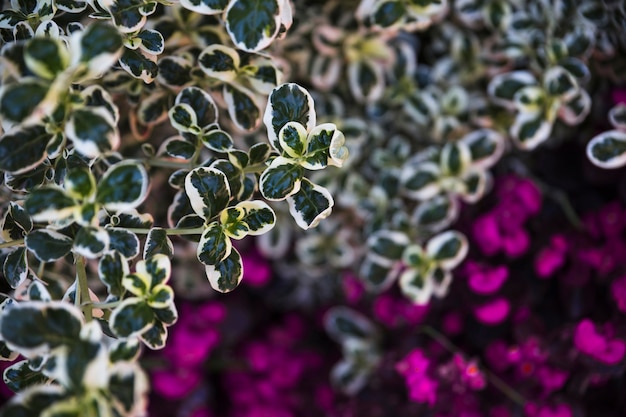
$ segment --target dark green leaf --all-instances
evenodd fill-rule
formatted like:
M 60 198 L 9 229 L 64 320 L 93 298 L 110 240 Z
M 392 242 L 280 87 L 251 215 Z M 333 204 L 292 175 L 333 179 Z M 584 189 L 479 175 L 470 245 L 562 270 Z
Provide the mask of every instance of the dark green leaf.
M 76 203 L 73 199 L 66 195 L 62 189 L 54 186 L 49 186 L 36 189 L 32 192 L 25 202 L 25 209 L 34 221 L 50 221 L 61 220 L 72 215 L 75 207 Z
M 227 206 L 230 199 L 230 188 L 225 174 L 217 169 L 201 167 L 193 170 L 187 175 L 185 182 L 185 190 L 191 205 L 195 213 L 207 220 L 211 219 Z
M 203 233 L 199 244 L 197 248 L 197 256 L 199 261 L 206 265 L 215 265 L 223 261 L 227 257 L 229 256 L 232 249 L 232 244 L 230 240 L 226 235 L 219 224 L 215 222 L 209 224 Z
M 67 255 L 72 248 L 73 244 L 73 240 L 69 237 L 53 230 L 43 229 L 30 232 L 25 238 L 26 247 L 34 254 L 37 259 L 43 262 L 53 262 Z
M 139 254 L 139 240 L 135 234 L 122 228 L 106 228 L 109 235 L 109 249 L 116 252 L 120 253 L 124 258 L 131 259 L 135 257 Z
M 24 390 L 29 386 L 43 384 L 49 379 L 39 372 L 31 370 L 28 365 L 28 360 L 24 360 L 19 362 L 18 362 L 5 369 L 3 376 L 3 379 L 8 388 L 17 393 Z
M 87 157 L 94 158 L 108 152 L 116 149 L 119 145 L 120 138 L 113 118 L 105 107 L 87 107 L 73 111 L 65 129 L 66 136 L 71 139 L 76 150 Z
M 130 298 L 125 300 L 117 307 L 116 307 L 111 315 L 110 322 L 111 330 L 119 337 L 127 338 L 135 335 L 139 335 L 149 329 L 154 323 L 155 318 L 152 309 L 148 306 L 146 302 L 138 298 Z
M 55 39 L 43 37 L 37 37 L 26 43 L 25 50 L 25 62 L 31 71 L 40 77 L 48 79 L 53 79 L 67 67 L 69 62 L 69 54 L 66 46 L 61 42 Z
M 304 173 L 303 168 L 299 165 L 281 157 L 275 159 L 265 171 L 261 175 L 259 182 L 259 187 L 262 194 L 266 199 L 275 201 L 282 200 L 298 191 L 300 188 Z
M 270 95 L 263 119 L 267 129 L 270 142 L 276 150 L 281 149 L 278 140 L 278 135 L 283 126 L 290 121 L 295 121 L 303 125 L 308 132 L 316 125 L 316 117 L 313 100 L 308 91 L 298 85 L 293 83 L 288 84 L 283 84 L 272 91 Z
M 231 251 L 229 256 L 217 265 L 207 265 L 205 271 L 208 279 L 213 289 L 223 293 L 230 292 L 238 286 L 243 276 L 243 266 L 241 257 L 237 250 L 233 248 Z
M 277 34 L 280 27 L 280 18 L 281 8 L 278 0 L 233 0 L 229 4 L 226 10 L 224 19 L 226 24 L 226 28 L 233 41 L 238 48 L 248 51 L 257 51 L 266 48 Z
M 229 84 L 225 84 L 223 92 L 225 101 L 228 107 L 229 114 L 237 126 L 238 127 L 243 130 L 252 130 L 259 124 L 261 111 L 256 102 L 254 95 L 251 91 L 238 87 L 234 87 Z
M 18 174 L 26 172 L 32 169 L 44 161 L 47 155 L 46 148 L 51 137 L 40 124 L 29 127 L 21 127 L 3 136 L 0 140 L 0 170 Z
M 188 104 L 193 110 L 196 116 L 197 124 L 203 129 L 217 122 L 218 113 L 217 110 L 217 106 L 211 96 L 200 88 L 194 87 L 188 87 L 179 92 L 176 98 L 176 104 Z
M 122 68 L 135 78 L 143 80 L 146 83 L 150 83 L 157 77 L 159 68 L 157 64 L 144 56 L 140 52 L 128 49 L 125 49 L 119 61 Z
M 8 254 L 3 265 L 3 275 L 12 288 L 16 288 L 27 279 L 28 272 L 28 268 L 26 254 L 26 249 L 23 247 L 19 247 Z
M 298 225 L 305 230 L 309 228 L 316 227 L 319 222 L 330 215 L 334 202 L 331 195 L 328 190 L 309 181 L 305 177 L 301 182 L 299 190 L 295 193 L 288 196 L 287 201 L 289 204 L 290 213 Z
M 155 321 L 153 325 L 148 329 L 140 335 L 140 339 L 152 350 L 158 350 L 164 348 L 167 340 L 168 332 L 166 327 L 163 323 L 159 321 Z
M 140 204 L 146 196 L 148 185 L 148 175 L 143 165 L 133 161 L 124 161 L 114 165 L 108 169 L 98 184 L 97 190 L 96 201 L 109 210 L 114 211 L 124 211 L 134 208 Z
M 152 228 L 149 232 L 147 236 L 143 254 L 143 259 L 147 259 L 157 254 L 162 254 L 169 257 L 173 256 L 173 252 L 174 250 L 173 245 L 165 230 L 161 228 Z

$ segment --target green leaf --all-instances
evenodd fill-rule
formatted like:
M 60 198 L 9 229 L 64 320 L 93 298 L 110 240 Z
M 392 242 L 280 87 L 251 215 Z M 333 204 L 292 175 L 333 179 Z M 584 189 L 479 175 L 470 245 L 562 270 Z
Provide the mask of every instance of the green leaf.
M 367 385 L 370 378 L 370 369 L 349 359 L 343 359 L 335 364 L 331 370 L 330 375 L 330 381 L 335 390 L 337 390 L 348 396 L 354 396 Z
M 127 260 L 118 253 L 105 254 L 100 260 L 98 266 L 98 275 L 100 279 L 106 287 L 109 295 L 118 299 L 123 295 L 124 289 L 122 282 L 123 278 L 129 274 L 129 269 Z
M 264 164 L 270 156 L 271 150 L 270 146 L 265 143 L 257 143 L 252 146 L 249 150 L 249 165 L 255 165 Z
M 77 42 L 79 46 L 74 50 L 80 50 L 79 61 L 87 66 L 88 73 L 92 75 L 97 75 L 102 74 L 115 64 L 120 56 L 123 44 L 121 35 L 115 27 L 104 23 L 95 22 L 86 26 L 85 30 L 72 35 L 70 43 Z
M 2 408 L 2 417 L 19 417 L 42 416 L 43 412 L 66 398 L 68 394 L 66 393 L 65 389 L 58 385 L 35 385 L 21 392 L 19 396 L 15 396 Z
M 23 360 L 12 365 L 5 369 L 3 375 L 3 379 L 8 388 L 17 393 L 18 392 L 23 391 L 30 386 L 43 384 L 47 382 L 49 379 L 39 372 L 31 370 L 28 364 L 29 360 Z
M 422 91 L 419 91 L 410 95 L 403 105 L 403 110 L 417 123 L 421 125 L 427 125 L 439 115 L 439 105 L 437 99 L 432 91 L 426 90 Z
M 61 345 L 70 344 L 78 339 L 81 328 L 82 315 L 76 308 L 65 302 L 44 302 L 32 301 L 28 302 L 14 303 L 4 311 L 0 327 L 0 333 L 4 341 L 11 347 L 18 350 L 23 354 L 29 356 L 45 353 Z
M 543 111 L 546 107 L 548 103 L 548 99 L 544 90 L 539 87 L 533 86 L 528 86 L 520 89 L 515 95 L 513 99 L 516 107 L 519 112 L 536 114 Z
M 383 95 L 385 87 L 384 74 L 380 66 L 368 60 L 359 60 L 348 64 L 348 79 L 350 90 L 356 99 L 360 102 L 370 103 L 379 100 Z
M 224 232 L 221 226 L 216 222 L 209 224 L 203 233 L 197 249 L 197 257 L 199 261 L 205 265 L 215 265 L 221 262 L 230 255 L 232 248 L 232 244 L 229 237 Z
M 231 137 L 227 132 L 220 129 L 215 129 L 203 134 L 200 138 L 204 146 L 216 152 L 226 152 L 232 149 L 234 145 L 233 139 Z
M 226 29 L 235 45 L 240 49 L 247 51 L 258 51 L 269 46 L 278 33 L 281 21 L 281 9 L 282 3 L 278 0 L 232 0 L 228 5 L 225 12 L 224 19 L 226 25 Z
M 133 161 L 122 161 L 112 166 L 107 170 L 98 184 L 97 188 L 96 201 L 101 204 L 108 210 L 115 212 L 127 211 L 136 207 L 144 200 L 147 194 L 148 184 L 148 175 L 143 165 Z
M 174 299 L 174 294 L 173 290 L 170 286 L 163 284 L 159 284 L 152 289 L 147 300 L 149 306 L 154 309 L 160 309 L 165 308 L 172 304 Z
M 580 87 L 578 85 L 575 79 L 570 72 L 559 66 L 551 68 L 547 71 L 544 74 L 543 84 L 545 89 L 548 94 L 566 101 L 574 97 L 578 92 Z
M 109 244 L 110 240 L 109 235 L 105 229 L 90 227 L 81 227 L 79 230 L 74 239 L 74 251 L 88 259 L 96 259 L 109 249 Z
M 412 244 L 405 247 L 405 248 L 402 254 L 402 262 L 409 267 L 422 270 L 424 267 L 428 267 L 429 259 L 424 251 L 421 246 Z
M 175 104 L 186 104 L 191 106 L 197 120 L 196 124 L 202 129 L 205 129 L 211 125 L 217 123 L 218 116 L 217 105 L 211 96 L 200 88 L 194 87 L 187 87 L 179 92 L 175 100 Z
M 155 321 L 155 323 L 147 330 L 142 333 L 139 337 L 150 349 L 154 350 L 158 350 L 164 348 L 166 344 L 168 333 L 166 326 L 160 321 Z
M 129 339 L 121 339 L 115 340 L 109 348 L 109 360 L 112 362 L 133 362 L 139 357 L 141 344 L 139 344 L 138 339 L 131 338 Z
M 200 14 L 207 15 L 212 15 L 222 13 L 228 4 L 228 0 L 181 0 L 180 4 L 184 8 L 195 12 Z
M 161 57 L 158 61 L 158 79 L 160 83 L 172 87 L 181 87 L 192 81 L 190 73 L 192 68 L 190 62 L 184 58 L 179 56 L 167 56 L 165 57 Z
M 562 104 L 558 111 L 558 118 L 570 126 L 575 126 L 583 122 L 590 112 L 592 103 L 589 94 L 584 89 L 580 89 L 577 94 Z
M 157 254 L 152 257 L 138 262 L 136 266 L 136 273 L 145 274 L 151 277 L 151 282 L 150 289 L 158 285 L 167 283 L 169 281 L 171 273 L 171 264 L 170 259 L 165 255 L 161 254 Z
M 255 236 L 263 234 L 272 229 L 276 221 L 276 215 L 270 206 L 262 201 L 257 200 L 253 201 L 245 201 L 240 203 L 235 206 L 239 209 L 243 209 L 244 213 L 242 220 L 244 221 L 248 229 L 246 234 Z
M 422 228 L 433 231 L 438 231 L 447 227 L 458 217 L 459 209 L 459 204 L 456 199 L 447 194 L 443 194 L 423 201 L 418 205 L 413 214 L 412 219 L 412 223 Z
M 171 95 L 164 91 L 157 91 L 142 99 L 142 100 L 137 111 L 138 118 L 141 123 L 147 125 L 155 125 L 162 122 L 168 118 L 168 111 L 171 106 Z
M 119 60 L 120 66 L 127 72 L 135 78 L 140 79 L 147 84 L 151 83 L 158 75 L 159 66 L 155 62 L 145 56 L 140 52 L 128 49 L 124 49 L 123 53 Z
M 412 301 L 415 305 L 424 305 L 428 304 L 433 294 L 433 280 L 426 276 L 418 269 L 406 269 L 401 275 L 399 281 L 400 288 L 403 294 Z
M 169 118 L 172 126 L 180 132 L 188 132 L 194 134 L 199 134 L 202 129 L 198 126 L 197 117 L 192 107 L 188 104 L 176 104 L 168 111 Z
M 287 122 L 281 129 L 278 136 L 281 149 L 286 155 L 285 156 L 293 158 L 298 158 L 304 155 L 307 149 L 308 141 L 308 135 L 305 127 L 301 124 L 297 122 Z
M 165 42 L 163 37 L 161 33 L 155 30 L 147 29 L 148 30 L 143 30 L 136 36 L 141 39 L 141 43 L 140 48 L 149 54 L 160 55 L 164 50 Z
M 142 273 L 133 273 L 127 275 L 123 278 L 121 282 L 123 287 L 132 294 L 138 297 L 146 297 L 149 293 L 151 287 L 151 283 L 152 279 L 148 274 Z
M 325 188 L 315 184 L 304 178 L 301 182 L 298 192 L 288 195 L 287 200 L 289 207 L 290 213 L 296 222 L 302 229 L 306 230 L 317 226 L 321 220 L 329 216 L 331 213 L 334 202 L 330 192 Z
M 74 199 L 79 200 L 87 200 L 96 192 L 96 180 L 88 167 L 80 167 L 79 168 L 69 169 L 64 180 L 64 187 L 68 195 Z
M 592 163 L 602 168 L 609 169 L 614 169 L 626 165 L 626 132 L 618 130 L 611 130 L 595 136 L 587 145 L 586 152 L 588 157 Z
M 409 164 L 404 164 L 400 179 L 404 189 L 404 194 L 410 198 L 421 201 L 429 200 L 438 194 L 441 190 L 439 180 L 442 174 L 438 165 L 432 162 L 423 162 L 417 165 Z
M 328 310 L 324 317 L 324 328 L 330 337 L 338 343 L 343 344 L 351 340 L 368 341 L 374 341 L 378 339 L 380 335 L 376 328 L 367 317 L 347 307 L 337 306 Z
M 552 123 L 544 119 L 544 115 L 542 114 L 526 113 L 520 112 L 516 117 L 514 124 L 510 127 L 510 134 L 520 148 L 527 150 L 531 150 L 548 139 L 552 131 Z
M 388 261 L 375 256 L 366 255 L 361 262 L 359 269 L 359 277 L 369 291 L 376 293 L 380 293 L 389 288 L 397 276 L 397 274 L 390 266 Z
M 479 171 L 477 170 L 468 172 L 462 179 L 464 185 L 463 189 L 459 194 L 461 198 L 464 202 L 472 204 L 478 202 L 484 195 L 488 189 L 491 178 L 488 171 Z
M 25 208 L 28 213 L 34 222 L 43 222 L 59 220 L 72 216 L 76 205 L 75 201 L 65 194 L 64 190 L 55 186 L 48 186 L 34 189 L 25 202 Z
M 234 82 L 237 77 L 240 65 L 240 57 L 238 51 L 225 45 L 213 44 L 204 49 L 199 56 L 198 61 L 200 68 L 206 75 L 210 77 L 226 83 Z
M 185 160 L 190 160 L 196 151 L 196 145 L 184 139 L 180 139 L 179 140 L 180 136 L 176 136 L 166 140 L 162 146 L 165 150 L 165 153 L 169 156 L 175 158 L 179 158 Z
M 402 232 L 382 229 L 377 231 L 370 236 L 367 241 L 368 254 L 371 256 L 375 255 L 381 264 L 385 263 L 388 267 L 392 266 L 394 261 L 400 260 L 405 249 L 409 245 L 410 241 L 407 235 Z
M 462 233 L 455 231 L 446 231 L 435 236 L 429 240 L 426 246 L 426 252 L 428 256 L 437 262 L 442 269 L 446 270 L 450 270 L 456 267 L 464 259 L 467 254 L 469 247 L 467 239 Z
M 111 394 L 113 402 L 119 405 L 116 407 L 123 411 L 123 415 L 133 415 L 145 413 L 145 406 L 148 393 L 148 380 L 142 369 L 137 364 L 121 363 L 116 363 L 110 370 L 108 389 Z
M 249 229 L 247 224 L 242 220 L 245 214 L 245 210 L 236 206 L 234 207 L 229 207 L 220 213 L 220 219 L 221 227 L 226 236 L 232 238 L 239 240 L 246 236 Z
M 218 170 L 225 174 L 229 185 L 231 195 L 233 198 L 242 199 L 241 195 L 244 177 L 243 170 L 232 162 L 224 159 L 216 159 L 210 166 L 210 168 Z M 245 155 L 244 152 L 239 151 L 236 153 L 240 156 Z M 239 162 L 238 158 L 233 158 L 235 162 Z M 229 151 L 229 160 L 232 156 Z
M 402 1 L 394 0 L 389 1 L 382 1 L 375 5 L 375 9 L 371 13 L 372 24 L 384 28 L 390 27 L 400 22 L 407 12 L 405 6 Z
M 483 10 L 485 21 L 489 27 L 503 31 L 505 31 L 509 26 L 512 13 L 511 6 L 507 2 L 500 0 L 488 2 Z
M 312 170 L 318 170 L 330 165 L 341 167 L 347 158 L 349 153 L 348 148 L 344 146 L 345 142 L 345 138 L 342 132 L 332 123 L 325 123 L 315 127 L 308 135 L 308 143 L 306 157 L 301 164 L 304 168 Z
M 235 87 L 229 84 L 225 84 L 223 90 L 224 99 L 227 105 L 229 114 L 236 126 L 241 130 L 248 131 L 255 129 L 259 124 L 261 111 L 254 93 L 247 89 L 240 86 Z
M 26 255 L 26 249 L 23 247 L 19 247 L 8 254 L 3 264 L 3 269 L 2 269 L 4 277 L 12 288 L 16 288 L 26 280 L 28 273 L 28 267 Z
M 28 292 L 28 299 L 32 301 L 41 301 L 48 302 L 52 300 L 52 298 L 44 283 L 38 280 L 33 280 L 28 287 L 27 294 Z
M 134 233 L 122 228 L 105 228 L 109 235 L 109 250 L 117 252 L 127 259 L 134 259 L 139 253 L 139 239 Z
M 16 175 L 29 171 L 40 164 L 45 160 L 47 155 L 46 148 L 51 137 L 40 124 L 28 127 L 20 127 L 4 135 L 0 139 L 0 170 L 10 172 Z M 20 107 L 18 103 L 16 107 Z M 19 97 L 12 97 L 19 99 Z
M 172 303 L 165 308 L 157 309 L 152 309 L 157 319 L 162 322 L 167 326 L 175 324 L 178 319 L 178 313 L 175 305 L 176 304 Z
M 42 37 L 37 37 L 27 42 L 24 51 L 24 60 L 29 69 L 35 74 L 42 78 L 52 80 L 60 73 L 66 69 L 69 63 L 70 58 L 68 48 L 60 41 L 55 39 Z
M 162 254 L 169 257 L 173 256 L 174 250 L 173 243 L 167 235 L 165 229 L 156 227 L 150 230 L 146 238 L 146 242 L 144 247 L 143 258 L 146 259 L 150 258 L 158 254 Z
M 609 112 L 609 120 L 612 125 L 615 129 L 626 130 L 626 104 L 620 103 L 613 107 Z
M 152 310 L 144 300 L 137 298 L 128 298 L 115 308 L 112 313 L 110 319 L 110 325 L 111 329 L 116 336 L 126 338 L 140 335 L 152 327 L 155 321 L 154 314 Z
M 440 164 L 443 174 L 449 176 L 460 176 L 469 166 L 471 162 L 471 153 L 468 147 L 464 143 L 459 141 L 460 142 L 446 143 L 441 150 L 440 155 Z
M 261 94 L 266 95 L 270 94 L 273 89 L 278 85 L 282 77 L 282 72 L 277 68 L 276 64 L 273 60 L 262 55 L 257 55 L 252 59 L 251 59 L 248 65 L 244 67 L 246 78 L 253 90 Z
M 270 142 L 276 150 L 280 150 L 278 136 L 280 131 L 285 124 L 292 121 L 298 122 L 304 126 L 307 131 L 311 131 L 316 125 L 316 117 L 313 99 L 306 89 L 294 83 L 283 84 L 274 89 L 270 95 L 263 118 L 263 121 L 267 129 Z
M 484 129 L 475 130 L 469 133 L 459 140 L 468 147 L 471 155 L 471 166 L 477 168 L 486 169 L 494 165 L 500 158 L 504 152 L 505 144 L 505 139 L 501 134 L 494 130 L 483 128 Z
M 32 230 L 33 226 L 32 220 L 24 208 L 16 202 L 10 200 L 8 208 L 5 213 L 4 218 L 0 224 L 0 236 L 6 241 L 16 240 L 24 238 L 25 235 Z
M 271 201 L 277 201 L 282 200 L 293 194 L 297 193 L 301 186 L 301 182 L 303 178 L 304 172 L 303 168 L 299 165 L 283 157 L 277 157 L 272 162 L 267 169 L 264 170 L 260 177 L 259 186 L 261 192 L 264 198 Z
M 194 212 L 206 220 L 210 220 L 214 217 L 227 206 L 230 199 L 230 188 L 225 174 L 217 169 L 203 167 L 199 167 L 189 172 L 185 179 L 185 190 Z
M 107 7 L 110 13 L 114 23 L 118 30 L 123 33 L 131 33 L 136 32 L 144 26 L 146 22 L 146 15 L 142 12 L 141 8 L 145 6 L 144 1 L 136 0 L 113 0 L 108 2 Z
M 87 107 L 73 111 L 71 116 L 65 127 L 65 133 L 72 142 L 76 151 L 89 158 L 95 158 L 103 154 L 117 149 L 120 143 L 120 139 L 116 124 L 111 115 L 105 107 Z
M 533 85 L 537 85 L 537 81 L 532 73 L 525 71 L 514 71 L 507 73 L 496 75 L 489 84 L 487 91 L 493 101 L 508 108 L 512 108 L 513 98 L 518 91 L 524 87 Z
M 69 237 L 53 230 L 45 229 L 31 231 L 25 238 L 25 243 L 28 250 L 32 252 L 37 259 L 42 262 L 53 262 L 63 257 L 69 253 L 73 245 L 73 240 Z
M 241 257 L 237 250 L 233 248 L 231 251 L 229 256 L 219 263 L 215 265 L 207 265 L 205 271 L 211 287 L 217 291 L 224 293 L 229 292 L 236 288 L 239 284 L 243 275 L 243 266 Z

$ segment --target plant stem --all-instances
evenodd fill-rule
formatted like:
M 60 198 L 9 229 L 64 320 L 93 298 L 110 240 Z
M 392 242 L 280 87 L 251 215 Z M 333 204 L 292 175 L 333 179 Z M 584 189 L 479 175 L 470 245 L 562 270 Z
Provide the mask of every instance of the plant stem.
M 487 381 L 509 398 L 512 401 L 520 405 L 524 405 L 526 401 L 524 397 L 503 380 L 488 369 L 481 367 L 486 377 Z M 421 331 L 429 336 L 436 341 L 447 350 L 453 353 L 463 353 L 460 349 L 450 341 L 447 337 L 430 326 L 425 325 L 421 327 Z
M 203 227 L 196 228 L 184 229 L 172 228 L 168 228 L 164 229 L 167 235 L 195 235 L 202 234 L 205 228 Z M 136 234 L 148 234 L 151 229 L 131 228 L 127 228 L 126 230 Z
M 84 257 L 79 255 L 76 261 L 77 287 L 75 293 L 75 297 L 76 305 L 81 307 L 85 316 L 86 321 L 91 321 L 92 317 L 92 309 L 90 305 L 85 305 L 81 304 L 81 300 L 90 300 L 88 284 L 87 280 L 86 267 L 85 261 Z
M 122 302 L 120 301 L 111 301 L 113 302 L 102 303 L 88 302 L 84 302 L 80 305 L 84 307 L 86 306 L 90 306 L 92 308 L 104 309 L 113 308 L 117 307 Z
M 149 165 L 155 167 L 167 168 L 176 169 L 189 169 L 193 168 L 193 164 L 190 162 L 183 162 L 171 161 L 158 158 L 150 158 L 144 161 Z
M 22 246 L 24 243 L 24 239 L 18 239 L 20 240 L 15 240 L 11 241 L 3 242 L 0 243 L 0 249 L 14 247 L 18 246 Z

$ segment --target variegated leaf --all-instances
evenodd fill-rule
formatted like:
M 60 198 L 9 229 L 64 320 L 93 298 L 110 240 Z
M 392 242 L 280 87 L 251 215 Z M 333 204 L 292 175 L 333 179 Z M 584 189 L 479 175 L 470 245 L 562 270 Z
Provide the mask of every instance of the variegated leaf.
M 221 171 L 215 168 L 199 167 L 189 172 L 185 179 L 185 191 L 189 199 L 191 206 L 196 214 L 206 220 L 210 220 L 214 217 L 226 207 L 231 198 L 229 185 L 225 174 Z
M 587 155 L 591 162 L 602 168 L 613 169 L 626 165 L 626 132 L 618 130 L 612 130 L 600 134 L 591 139 L 586 148 Z
M 280 0 L 231 0 L 228 5 L 225 11 L 224 18 L 226 28 L 234 44 L 240 49 L 253 52 L 261 50 L 269 46 L 277 35 L 280 29 L 282 8 L 284 2 Z
M 528 150 L 531 150 L 548 139 L 552 131 L 552 123 L 544 119 L 544 115 L 541 113 L 528 113 L 520 112 L 516 117 L 514 124 L 510 127 L 510 134 L 520 148 Z
M 200 241 L 197 248 L 197 257 L 199 261 L 205 265 L 216 265 L 226 259 L 230 254 L 232 250 L 232 243 L 230 239 L 226 234 L 218 222 L 214 222 L 209 224 L 202 234 Z
M 223 45 L 217 44 L 213 44 L 204 49 L 201 53 L 198 59 L 199 66 L 206 75 L 210 77 L 226 83 L 234 82 L 238 75 L 240 64 L 240 57 L 238 52 L 233 48 Z
M 316 117 L 313 99 L 306 89 L 294 83 L 283 84 L 274 89 L 270 95 L 265 112 L 263 117 L 263 121 L 267 129 L 269 141 L 276 150 L 280 150 L 278 135 L 283 126 L 287 123 L 293 121 L 297 122 L 305 126 L 307 131 L 311 131 L 316 125 Z
M 118 337 L 127 338 L 140 335 L 152 327 L 155 321 L 155 317 L 153 311 L 143 299 L 133 297 L 125 299 L 122 303 L 115 308 L 112 313 L 109 321 L 112 332 Z
M 207 15 L 213 15 L 222 13 L 225 9 L 229 2 L 229 0 L 181 0 L 180 4 L 184 8 L 195 12 L 200 14 Z
M 203 90 L 197 87 L 187 87 L 180 91 L 176 97 L 175 104 L 186 104 L 190 106 L 195 114 L 197 125 L 203 130 L 217 123 L 218 115 L 217 105 L 211 96 Z
M 303 168 L 298 164 L 286 158 L 280 157 L 276 157 L 271 163 L 268 168 L 263 171 L 259 180 L 259 188 L 264 198 L 271 201 L 276 201 L 283 200 L 289 196 L 297 193 L 300 189 L 304 173 Z
M 51 80 L 68 67 L 70 60 L 70 54 L 65 44 L 59 40 L 51 38 L 39 37 L 33 39 L 26 43 L 24 50 L 24 61 L 30 70 L 39 77 Z
M 95 259 L 101 256 L 104 252 L 108 251 L 110 239 L 109 235 L 105 229 L 90 227 L 81 227 L 79 230 L 74 239 L 74 246 L 73 248 L 76 253 L 83 256 L 88 259 Z
M 487 90 L 490 97 L 495 103 L 511 109 L 515 108 L 513 103 L 514 97 L 519 90 L 527 86 L 537 85 L 538 83 L 533 74 L 526 71 L 512 71 L 495 76 L 490 82 Z
M 95 158 L 103 154 L 117 149 L 120 143 L 119 131 L 113 117 L 105 107 L 86 107 L 72 112 L 71 116 L 65 127 L 65 133 L 72 142 L 75 150 L 89 158 Z
M 440 267 L 446 270 L 450 270 L 456 267 L 459 263 L 463 261 L 468 252 L 469 246 L 467 239 L 462 233 L 455 231 L 446 231 L 435 236 L 428 241 L 426 247 L 426 252 L 430 258 L 436 261 Z
M 28 250 L 32 252 L 35 257 L 42 262 L 53 262 L 63 257 L 69 253 L 73 245 L 73 240 L 69 237 L 53 230 L 45 229 L 31 231 L 25 238 L 25 243 Z
M 228 257 L 216 265 L 207 265 L 205 271 L 211 287 L 217 291 L 224 293 L 229 292 L 236 288 L 239 284 L 243 276 L 243 264 L 239 252 L 233 248 Z
M 287 196 L 287 201 L 289 205 L 289 211 L 299 227 L 305 230 L 316 227 L 320 222 L 331 214 L 334 201 L 329 191 L 325 188 L 315 184 L 304 177 L 300 182 L 298 191 Z
M 432 279 L 428 275 L 424 275 L 420 270 L 409 268 L 402 273 L 399 279 L 399 283 L 402 293 L 416 305 L 427 305 L 433 294 L 434 288 Z
M 63 189 L 55 186 L 48 186 L 35 189 L 29 196 L 25 203 L 25 207 L 34 222 L 44 222 L 64 219 L 73 215 L 77 203 L 65 193 Z
M 110 167 L 105 173 L 97 186 L 96 201 L 101 204 L 107 209 L 114 212 L 121 212 L 133 209 L 143 202 L 147 194 L 148 186 L 148 175 L 143 165 L 133 161 L 122 161 Z
M 43 125 L 35 125 L 28 127 L 19 127 L 0 137 L 0 170 L 16 175 L 24 173 L 32 170 L 41 164 L 47 157 L 47 145 L 52 137 L 46 130 Z
M 247 131 L 253 130 L 260 124 L 261 118 L 261 109 L 259 105 L 258 100 L 254 93 L 249 89 L 239 86 L 235 87 L 234 85 L 226 84 L 223 88 L 224 101 L 226 102 L 229 114 L 236 127 L 242 130 Z

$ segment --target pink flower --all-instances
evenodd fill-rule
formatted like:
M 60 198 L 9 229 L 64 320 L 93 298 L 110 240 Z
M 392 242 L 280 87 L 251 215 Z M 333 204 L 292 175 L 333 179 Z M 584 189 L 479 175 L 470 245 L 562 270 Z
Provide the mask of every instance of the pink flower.
M 502 240 L 496 217 L 492 214 L 489 213 L 478 218 L 473 225 L 473 237 L 481 251 L 488 256 L 493 256 L 502 248 Z
M 611 289 L 611 294 L 617 305 L 619 311 L 626 313 L 626 275 L 621 277 L 616 279 L 612 282 L 610 289 Z
M 547 366 L 543 366 L 539 367 L 536 374 L 538 382 L 542 385 L 546 393 L 549 393 L 560 389 L 563 387 L 569 376 L 568 372 Z
M 562 267 L 565 262 L 567 251 L 567 243 L 564 236 L 558 235 L 552 237 L 550 244 L 548 247 L 542 249 L 535 258 L 534 267 L 536 273 L 539 278 L 547 278 L 553 275 L 556 271 Z
M 442 320 L 442 327 L 445 333 L 453 336 L 461 333 L 463 329 L 463 317 L 459 312 L 452 311 L 444 316 Z
M 590 319 L 585 319 L 580 322 L 576 328 L 574 336 L 574 344 L 577 349 L 599 361 L 609 364 L 615 364 L 619 362 L 623 359 L 626 352 L 626 343 L 619 339 L 612 339 L 599 334 L 596 330 L 595 326 Z
M 572 411 L 570 406 L 566 404 L 560 404 L 553 406 L 544 405 L 540 405 L 530 402 L 532 403 L 527 403 L 524 409 L 525 412 L 528 417 L 572 417 L 573 415 Z
M 342 280 L 343 291 L 345 296 L 348 303 L 352 305 L 357 303 L 365 292 L 365 287 L 360 279 L 353 274 L 346 274 Z
M 459 373 L 461 381 L 463 384 L 473 390 L 481 390 L 485 388 L 486 384 L 486 377 L 477 365 L 477 360 L 474 359 L 467 361 L 459 354 L 454 354 L 453 361 Z
M 254 287 L 261 287 L 267 284 L 271 277 L 271 269 L 268 261 L 255 251 L 250 251 L 245 253 L 242 257 L 243 269 L 244 269 L 246 278 L 244 282 Z
M 167 398 L 174 399 L 181 399 L 193 391 L 201 382 L 201 374 L 197 370 L 180 367 L 172 370 L 157 370 L 152 373 L 152 382 L 155 392 Z
M 503 265 L 491 267 L 487 265 L 480 264 L 469 260 L 467 265 L 468 275 L 468 285 L 475 293 L 483 295 L 491 294 L 499 290 L 504 283 L 508 278 L 508 271 L 507 267 Z
M 424 354 L 422 350 L 418 349 L 414 349 L 405 356 L 401 361 L 396 364 L 396 371 L 404 377 L 409 393 L 409 397 L 412 401 L 429 404 L 431 407 L 435 404 L 437 396 L 436 395 L 438 382 L 430 377 L 427 372 L 430 365 L 430 360 Z
M 613 102 L 615 105 L 620 104 L 626 104 L 626 89 L 616 88 L 611 92 L 611 98 Z
M 438 382 L 435 380 L 427 376 L 425 376 L 416 380 L 409 384 L 408 388 L 409 392 L 409 399 L 416 402 L 428 404 L 432 408 L 436 402 L 437 394 Z
M 485 351 L 485 358 L 489 364 L 494 370 L 498 372 L 502 372 L 509 368 L 511 364 L 508 357 L 508 346 L 504 341 L 500 340 L 496 340 L 488 345 Z
M 476 318 L 485 325 L 497 325 L 506 319 L 510 312 L 510 304 L 508 300 L 502 297 L 493 300 L 485 304 L 475 307 L 473 311 Z

